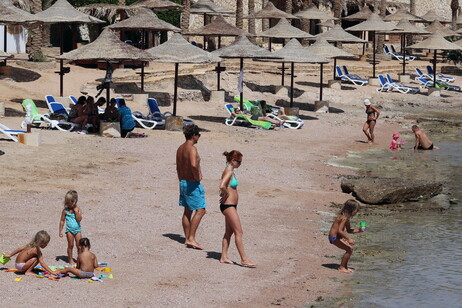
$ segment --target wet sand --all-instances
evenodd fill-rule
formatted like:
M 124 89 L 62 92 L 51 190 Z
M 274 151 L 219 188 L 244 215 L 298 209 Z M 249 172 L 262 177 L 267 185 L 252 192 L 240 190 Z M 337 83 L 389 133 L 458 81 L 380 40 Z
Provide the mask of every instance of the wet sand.
M 179 102 L 178 113 L 194 120 L 204 131 L 197 146 L 202 160 L 203 184 L 206 190 L 208 210 L 198 231 L 198 240 L 206 249 L 202 251 L 184 248 L 181 221 L 182 209 L 177 205 L 178 191 L 175 167 L 175 150 L 185 139 L 180 132 L 135 130 L 148 133 L 148 138 L 130 139 L 114 139 L 49 130 L 39 130 L 43 144 L 38 148 L 0 140 L 0 149 L 7 154 L 1 156 L 0 199 L 2 206 L 0 238 L 0 250 L 7 252 L 27 243 L 38 230 L 45 229 L 51 234 L 51 242 L 43 252 L 48 265 L 65 264 L 54 258 L 66 255 L 66 241 L 58 237 L 58 227 L 64 194 L 72 188 L 79 192 L 79 206 L 83 209 L 82 235 L 90 238 L 93 251 L 101 262 L 108 262 L 115 278 L 101 283 L 63 279 L 58 282 L 26 276 L 21 282 L 13 282 L 16 274 L 0 272 L 2 303 L 30 305 L 38 302 L 57 307 L 65 299 L 68 305 L 97 304 L 121 307 L 150 305 L 176 307 L 220 306 L 265 307 L 273 304 L 287 307 L 300 306 L 318 298 L 331 296 L 345 275 L 326 265 L 339 262 L 342 252 L 328 243 L 321 228 L 322 212 L 334 212 L 331 202 L 342 203 L 350 197 L 341 193 L 338 175 L 352 172 L 329 166 L 325 162 L 334 156 L 344 156 L 347 150 L 361 151 L 371 148 L 387 148 L 393 133 L 411 121 L 394 112 L 393 105 L 412 109 L 412 103 L 430 107 L 442 100 L 394 93 L 376 93 L 375 87 L 356 88 L 347 84 L 347 91 L 325 89 L 325 99 L 331 100 L 332 113 L 321 114 L 306 110 L 299 111 L 306 124 L 301 130 L 280 129 L 267 131 L 238 127 L 228 127 L 223 124 L 226 112 L 222 104 L 187 100 Z M 225 162 L 221 152 L 238 149 L 244 154 L 242 166 L 235 172 L 239 182 L 240 203 L 238 208 L 244 229 L 244 239 L 248 256 L 259 265 L 256 269 L 220 264 L 219 258 L 225 222 L 218 206 L 218 184 Z M 7 114 L 0 122 L 17 129 L 24 118 L 18 101 L 27 98 L 41 100 L 45 94 L 58 94 L 58 76 L 50 70 L 39 72 L 41 77 L 34 81 L 20 83 L 3 79 L 0 83 L 0 101 L 6 101 Z M 361 130 L 365 117 L 362 101 L 367 96 L 384 110 L 377 125 L 377 143 L 369 146 Z M 104 72 L 72 66 L 71 73 L 65 77 L 65 95 L 78 95 L 82 83 L 104 77 Z M 301 107 L 306 101 L 312 105 L 318 94 L 318 76 L 300 73 L 295 86 L 304 93 L 294 101 Z M 280 75 L 248 72 L 244 79 L 263 86 L 279 84 Z M 289 98 L 266 93 L 254 93 L 246 87 L 245 94 L 248 98 L 265 98 L 272 104 Z M 224 87 L 234 87 L 237 82 L 237 74 L 225 74 Z M 460 103 L 458 96 L 451 93 L 444 106 L 453 107 Z M 117 70 L 114 76 L 124 78 L 134 76 L 134 72 Z M 130 109 L 146 112 L 146 107 L 128 102 Z M 207 87 L 214 88 L 214 75 L 206 75 Z M 232 245 L 229 258 L 239 261 L 236 249 Z M 169 106 L 162 111 L 172 111 Z

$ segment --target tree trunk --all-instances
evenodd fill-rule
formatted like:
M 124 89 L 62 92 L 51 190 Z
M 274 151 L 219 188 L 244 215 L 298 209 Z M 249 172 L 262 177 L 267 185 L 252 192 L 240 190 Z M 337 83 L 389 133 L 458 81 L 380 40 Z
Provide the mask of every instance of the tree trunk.
M 457 15 L 459 7 L 459 1 L 457 0 L 453 0 L 451 1 L 452 19 L 452 30 L 456 31 L 457 30 L 457 26 L 456 21 L 458 16 Z
M 289 14 L 292 14 L 293 13 L 293 9 L 292 0 L 286 0 L 285 3 L 285 12 Z
M 308 33 L 310 33 L 310 20 L 305 19 L 301 19 L 300 21 L 300 25 L 301 29 L 302 30 Z M 300 10 L 303 10 L 307 8 L 312 4 L 312 0 L 304 0 L 301 5 Z M 310 42 L 306 39 L 302 39 L 302 42 L 301 42 L 303 46 L 307 46 L 309 43 Z
M 248 20 L 248 32 L 251 34 L 255 34 L 256 32 L 256 30 L 255 19 L 253 18 L 249 19 Z M 255 11 L 255 0 L 248 0 L 248 13 L 249 15 L 254 13 Z M 254 44 L 255 42 L 255 37 L 251 37 L 250 39 Z
M 335 24 L 340 24 L 341 22 L 340 17 L 341 19 L 342 5 L 341 7 L 342 0 L 334 0 L 333 7 L 333 8 L 334 17 L 339 19 L 337 20 L 335 20 Z
M 236 27 L 242 29 L 243 29 L 243 12 L 244 14 L 243 5 L 243 0 L 237 0 L 236 3 Z
M 186 30 L 189 28 L 190 16 L 190 0 L 183 0 L 182 5 L 183 3 L 183 9 L 181 21 L 181 29 Z
M 377 38 L 377 43 L 376 47 L 377 47 L 376 53 L 378 54 L 382 54 L 384 53 L 383 49 L 385 36 L 383 35 L 378 35 Z M 387 1 L 385 0 L 380 0 L 380 11 L 379 9 L 380 14 L 379 14 L 382 19 L 386 16 L 386 11 Z
M 41 25 L 37 24 L 34 24 L 34 25 L 30 27 L 30 46 L 28 52 L 29 59 L 32 60 L 36 59 L 41 56 L 39 54 L 43 51 L 41 50 L 42 44 L 42 32 Z M 32 0 L 31 5 L 31 12 L 34 14 L 38 13 L 42 11 L 42 0 Z

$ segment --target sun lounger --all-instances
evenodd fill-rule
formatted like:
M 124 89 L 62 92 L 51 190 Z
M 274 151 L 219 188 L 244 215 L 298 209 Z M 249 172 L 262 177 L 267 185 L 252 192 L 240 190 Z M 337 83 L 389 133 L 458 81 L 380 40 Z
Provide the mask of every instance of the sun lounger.
M 418 78 L 433 82 L 433 74 L 431 74 L 423 73 L 419 68 L 415 68 L 415 70 L 418 76 L 414 79 L 419 82 Z M 438 74 L 436 77 L 437 83 L 441 83 L 445 84 L 449 81 L 445 78 L 443 77 L 439 77 Z M 431 71 L 433 72 L 432 69 Z
M 341 78 L 342 81 L 353 83 L 354 85 L 361 86 L 368 84 L 368 80 L 362 78 L 355 74 L 349 74 L 347 69 L 346 66 L 343 66 L 344 72 L 343 74 L 339 66 L 336 66 L 336 71 L 339 78 Z
M 398 56 L 404 56 L 401 53 L 397 52 L 394 46 L 395 45 L 390 45 L 391 51 L 394 54 Z M 411 55 L 405 55 L 406 59 L 404 60 L 408 61 L 412 61 L 416 59 L 416 57 Z
M 461 91 L 461 89 L 459 86 L 451 85 L 450 85 L 446 83 L 441 83 L 437 82 L 436 87 L 437 88 L 441 88 L 450 91 Z M 422 88 L 434 87 L 433 86 L 433 81 L 431 80 L 427 80 L 423 78 L 416 78 L 416 79 L 420 84 Z
M 380 86 L 376 88 L 376 91 L 379 92 L 387 92 L 392 90 L 392 86 L 389 83 L 385 78 L 383 75 L 379 74 L 378 77 L 380 85 Z
M 257 101 L 252 102 L 246 99 L 243 99 L 243 101 L 244 109 L 250 112 L 255 108 L 255 109 L 259 110 L 260 114 L 263 116 L 267 116 L 278 121 L 283 122 L 284 122 L 283 126 L 292 129 L 297 129 L 301 128 L 304 124 L 302 120 L 297 117 L 288 117 L 292 119 L 281 119 L 275 112 L 279 112 L 279 108 L 267 105 L 272 111 L 274 110 L 274 114 L 273 112 L 267 113 L 262 111 L 262 108 L 260 104 L 256 104 L 259 102 Z M 236 95 L 234 98 L 235 101 L 240 101 L 240 96 Z
M 451 83 L 455 81 L 455 78 L 453 77 L 447 76 L 442 74 L 442 73 L 438 73 L 436 74 L 437 82 L 439 82 L 440 81 L 444 83 Z M 427 72 L 430 77 L 431 75 L 433 80 L 434 72 L 432 67 L 428 65 L 427 67 L 426 65 Z
M 409 55 L 404 56 L 400 54 L 389 50 L 388 46 L 384 45 L 384 50 L 385 54 L 389 55 L 397 59 L 398 60 L 403 60 L 404 57 L 406 61 L 411 61 L 415 59 L 415 56 L 407 56 Z
M 158 118 L 165 120 L 168 116 L 172 116 L 173 115 L 171 112 L 167 111 L 162 113 L 160 109 L 156 99 L 154 98 L 148 98 L 147 102 L 149 110 L 149 117 L 151 117 L 154 119 L 160 119 Z M 194 121 L 187 119 L 183 119 L 183 126 L 188 125 L 195 124 Z
M 18 142 L 17 135 L 20 133 L 27 133 L 26 131 L 20 130 L 13 130 L 6 126 L 0 123 L 0 133 L 4 134 L 9 139 L 15 142 Z
M 50 113 L 48 114 L 43 115 L 43 117 L 50 121 L 58 121 L 59 125 L 57 124 L 53 126 L 52 127 L 62 131 L 71 131 L 79 126 L 80 125 L 70 122 L 68 122 L 67 119 L 69 115 L 67 110 L 61 103 L 57 102 L 56 101 L 53 96 L 49 95 L 48 94 L 45 98 L 50 111 Z M 55 119 L 53 118 L 53 114 L 62 115 L 63 119 Z
M 237 114 L 233 115 L 235 108 L 231 105 L 233 104 L 225 104 L 225 107 L 229 114 L 229 117 L 225 119 L 225 123 L 227 126 L 240 125 L 248 124 L 249 126 L 260 127 L 264 129 L 268 130 L 274 127 L 270 122 L 262 121 L 256 121 L 251 119 L 249 115 L 243 114 Z
M 397 82 L 393 81 L 393 80 L 389 74 L 386 74 L 386 80 L 393 90 L 403 93 L 406 93 L 415 94 L 419 92 L 419 88 L 417 87 L 413 87 L 407 86 L 399 82 Z
M 69 98 L 72 104 L 76 104 L 78 100 L 77 99 L 77 98 L 71 95 L 70 94 Z M 104 114 L 104 112 L 105 110 L 99 106 L 97 107 L 98 109 L 98 113 L 100 114 Z

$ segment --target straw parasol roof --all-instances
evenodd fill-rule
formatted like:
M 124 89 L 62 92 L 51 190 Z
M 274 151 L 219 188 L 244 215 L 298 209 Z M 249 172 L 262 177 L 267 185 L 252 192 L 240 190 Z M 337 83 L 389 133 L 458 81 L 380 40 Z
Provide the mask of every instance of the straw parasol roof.
M 160 45 L 147 50 L 147 52 L 155 57 L 154 62 L 177 63 L 205 63 L 220 62 L 221 60 L 219 56 L 215 54 L 210 53 L 199 48 L 191 44 L 178 33 L 176 33 L 167 41 Z
M 198 29 L 182 34 L 185 35 L 192 35 L 223 36 L 237 36 L 242 35 L 251 36 L 247 32 L 232 25 L 227 22 L 222 15 L 218 15 L 212 22 Z
M 322 56 L 328 58 L 349 57 L 356 57 L 356 56 L 332 45 L 328 43 L 326 39 L 322 38 L 318 38 L 315 43 L 305 48 L 309 51 L 317 55 Z
M 215 54 L 223 58 L 278 58 L 271 53 L 271 52 L 256 45 L 250 42 L 246 36 L 241 35 L 230 45 L 219 49 L 212 52 L 212 54 Z
M 368 19 L 373 13 L 366 4 L 359 12 L 358 10 L 358 12 L 348 16 L 342 18 L 343 20 L 352 21 L 363 21 Z
M 182 9 L 182 6 L 178 4 L 171 1 L 165 0 L 139 0 L 130 5 L 132 7 L 143 7 L 153 9 L 157 11 L 160 11 L 174 9 Z
M 317 8 L 314 4 L 312 4 L 306 9 L 293 14 L 299 18 L 306 19 L 312 19 L 331 20 L 336 20 L 339 18 L 336 18 L 323 12 Z
M 115 30 L 128 29 L 153 30 L 159 30 L 179 32 L 182 30 L 174 26 L 173 25 L 158 18 L 156 14 L 152 11 L 144 8 L 140 8 L 138 13 L 129 18 L 108 26 L 108 28 Z
M 454 42 L 453 43 L 461 47 L 462 50 L 462 39 L 459 40 Z
M 449 28 L 442 25 L 438 20 L 434 20 L 430 25 L 425 28 L 426 31 L 433 33 L 438 33 L 442 35 L 443 36 L 460 36 L 460 34 L 454 31 Z
M 252 14 L 248 15 L 244 18 L 266 19 L 267 18 L 280 18 L 293 19 L 297 19 L 299 18 L 291 14 L 285 12 L 276 8 L 272 2 L 268 1 L 267 5 L 261 10 Z
M 190 9 L 190 13 L 193 14 L 202 14 L 215 15 L 220 14 L 229 15 L 235 13 L 231 10 L 229 10 L 222 7 L 214 3 L 210 0 L 199 0 L 195 3 L 191 3 Z
M 423 35 L 427 34 L 431 34 L 430 32 L 416 26 L 410 23 L 410 21 L 406 19 L 403 19 L 399 21 L 399 23 L 395 26 L 400 29 L 396 30 L 389 31 L 386 33 L 395 34 L 419 34 Z
M 19 24 L 30 23 L 40 21 L 36 16 L 14 6 L 11 0 L 3 0 L 0 4 L 0 22 L 3 24 Z
M 326 32 L 316 35 L 315 38 L 323 38 L 329 42 L 353 43 L 367 43 L 367 41 L 361 39 L 347 32 L 339 25 L 335 25 L 333 28 Z
M 374 13 L 372 13 L 368 19 L 354 26 L 350 27 L 345 30 L 350 31 L 390 31 L 398 28 L 391 24 L 383 21 L 378 14 Z
M 123 42 L 122 42 L 112 30 L 106 28 L 95 41 L 92 42 L 79 48 L 63 54 L 57 57 L 57 59 L 70 60 L 101 60 L 112 61 L 129 60 L 150 61 L 154 59 L 152 55 L 146 51 L 137 48 Z
M 407 48 L 416 49 L 442 50 L 458 50 L 462 49 L 459 45 L 452 43 L 447 40 L 439 33 L 433 33 L 430 37 L 420 42 L 407 47 Z
M 410 21 L 421 22 L 425 22 L 425 20 L 424 19 L 413 14 L 404 9 L 400 9 L 393 14 L 385 16 L 383 19 L 385 21 L 400 21 L 403 19 Z
M 283 58 L 280 60 L 275 60 L 278 61 L 300 63 L 327 63 L 330 61 L 324 57 L 314 53 L 310 51 L 306 48 L 300 44 L 300 43 L 297 39 L 293 38 L 282 48 L 278 50 L 273 52 L 273 55 Z
M 434 11 L 436 10 L 429 10 L 426 14 L 421 17 L 423 19 L 428 22 L 434 22 L 432 21 L 437 20 L 440 22 L 446 23 L 450 23 L 451 21 L 443 17 L 443 14 L 438 14 Z
M 106 23 L 90 15 L 85 14 L 77 10 L 70 4 L 65 0 L 57 0 L 52 6 L 45 10 L 34 15 L 45 23 Z
M 312 38 L 314 36 L 302 30 L 291 25 L 285 18 L 281 18 L 279 22 L 273 27 L 263 32 L 256 34 L 256 36 L 264 37 L 289 39 L 296 38 Z

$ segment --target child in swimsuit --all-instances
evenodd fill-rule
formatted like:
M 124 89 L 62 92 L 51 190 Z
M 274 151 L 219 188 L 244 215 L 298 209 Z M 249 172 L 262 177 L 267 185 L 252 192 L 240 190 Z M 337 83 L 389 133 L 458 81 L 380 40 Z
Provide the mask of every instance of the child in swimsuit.
M 30 243 L 25 246 L 18 248 L 9 254 L 6 254 L 5 257 L 10 258 L 17 254 L 15 268 L 20 272 L 24 272 L 25 275 L 36 275 L 32 271 L 37 264 L 40 263 L 44 269 L 56 276 L 58 273 L 50 269 L 44 261 L 41 250 L 47 246 L 50 240 L 50 235 L 44 230 L 37 232 L 33 239 Z
M 59 271 L 58 277 L 63 277 L 68 275 L 69 272 L 73 274 L 80 279 L 91 278 L 95 276 L 94 273 L 95 268 L 97 268 L 98 264 L 96 256 L 90 251 L 91 246 L 88 238 L 82 238 L 79 242 L 79 253 L 77 259 L 77 264 L 75 268 L 69 267 Z
M 395 151 L 400 151 L 402 146 L 405 143 L 400 142 L 399 140 L 400 136 L 399 133 L 394 133 L 392 136 L 393 139 L 392 140 L 390 146 L 390 150 Z
M 341 263 L 338 269 L 340 272 L 347 273 L 351 273 L 354 271 L 348 268 L 348 262 L 352 254 L 355 241 L 348 236 L 345 232 L 345 230 L 349 233 L 356 233 L 363 232 L 359 229 L 351 229 L 350 224 L 350 218 L 354 216 L 358 212 L 360 207 L 358 202 L 352 199 L 346 201 L 341 211 L 339 216 L 334 221 L 330 230 L 328 237 L 330 243 L 346 251 L 342 258 Z
M 78 251 L 79 242 L 82 237 L 81 232 L 81 228 L 80 223 L 82 219 L 82 214 L 81 209 L 77 206 L 78 196 L 76 191 L 72 190 L 66 193 L 64 203 L 64 208 L 61 217 L 59 227 L 59 236 L 63 238 L 63 228 L 65 223 L 66 229 L 65 231 L 68 243 L 67 253 L 68 257 L 68 264 L 74 264 L 74 260 L 72 257 L 72 253 L 74 246 L 74 241 L 76 245 Z

